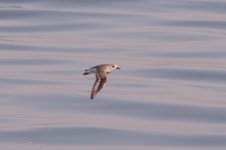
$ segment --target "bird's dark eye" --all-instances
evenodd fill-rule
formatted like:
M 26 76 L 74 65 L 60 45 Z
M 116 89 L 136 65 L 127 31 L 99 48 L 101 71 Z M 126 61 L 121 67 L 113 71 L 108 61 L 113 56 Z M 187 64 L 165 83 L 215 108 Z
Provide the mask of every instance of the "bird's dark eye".
M 112 65 L 113 68 L 116 66 Z

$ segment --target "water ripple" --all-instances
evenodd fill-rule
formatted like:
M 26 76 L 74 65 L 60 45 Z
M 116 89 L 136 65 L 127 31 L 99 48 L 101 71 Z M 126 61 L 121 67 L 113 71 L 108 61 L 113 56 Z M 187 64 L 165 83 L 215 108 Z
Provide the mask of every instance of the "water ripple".
M 199 81 L 210 82 L 214 82 L 225 83 L 226 81 L 226 70 L 213 70 L 207 69 L 209 70 L 203 69 L 199 69 L 201 70 L 195 69 L 178 69 L 174 68 L 170 69 L 166 68 L 162 68 L 160 69 L 151 69 L 151 71 L 149 71 L 149 75 L 152 77 L 159 78 L 171 79 L 178 80 L 188 80 Z
M 126 130 L 122 130 L 97 128 L 79 127 L 75 128 L 75 127 L 71 128 L 67 127 L 68 128 L 53 128 L 37 129 L 22 131 L 0 132 L 0 141 L 4 140 L 6 142 L 11 139 L 15 143 L 21 143 L 28 142 L 46 144 L 72 144 L 87 145 L 88 142 L 90 146 L 91 145 L 97 145 L 101 144 L 106 145 L 144 145 L 173 146 L 202 146 L 206 147 L 210 146 L 213 147 L 217 146 L 219 147 L 226 146 L 225 142 L 226 136 L 224 135 L 185 135 L 171 134 L 171 135 L 151 133 L 145 133 Z
M 226 93 L 225 89 L 226 77 L 226 48 L 226 23 L 225 19 L 226 5 L 225 0 L 199 0 L 195 1 L 183 0 L 154 1 L 148 0 L 58 0 L 19 0 L 2 0 L 0 6 L 0 128 L 0 147 L 8 150 L 7 144 L 16 149 L 41 149 L 36 144 L 45 144 L 46 149 L 96 149 L 138 149 L 142 150 L 151 149 L 197 149 L 214 150 L 225 149 L 226 145 L 225 127 L 226 121 Z M 109 75 L 107 86 L 92 101 L 88 98 L 96 75 L 82 76 L 84 69 L 103 63 L 114 63 L 119 65 L 122 69 Z

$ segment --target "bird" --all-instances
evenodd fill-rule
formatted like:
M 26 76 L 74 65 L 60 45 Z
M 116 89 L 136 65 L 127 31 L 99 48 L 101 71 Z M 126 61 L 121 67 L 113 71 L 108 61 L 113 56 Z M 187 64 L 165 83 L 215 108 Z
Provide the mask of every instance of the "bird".
M 96 79 L 93 85 L 90 97 L 91 101 L 103 87 L 107 81 L 107 74 L 108 74 L 114 70 L 117 69 L 121 69 L 117 66 L 119 65 L 113 64 L 100 64 L 102 65 L 95 66 L 85 70 L 83 74 L 84 75 L 88 75 L 94 73 L 95 73 L 96 77 Z

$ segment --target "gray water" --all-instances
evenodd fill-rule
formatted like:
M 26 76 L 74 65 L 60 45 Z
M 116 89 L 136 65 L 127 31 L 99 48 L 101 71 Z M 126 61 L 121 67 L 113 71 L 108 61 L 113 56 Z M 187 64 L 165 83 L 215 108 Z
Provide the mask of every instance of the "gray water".
M 37 0 L 0 0 L 0 150 L 20 150 L 103 150 L 164 150 L 168 149 L 175 150 L 225 150 L 226 146 L 226 0 L 220 0 L 136 0 Z M 122 68 L 111 73 L 107 84 L 101 92 L 91 101 L 89 97 L 95 76 L 82 76 L 84 69 L 103 63 L 112 63 L 117 64 Z

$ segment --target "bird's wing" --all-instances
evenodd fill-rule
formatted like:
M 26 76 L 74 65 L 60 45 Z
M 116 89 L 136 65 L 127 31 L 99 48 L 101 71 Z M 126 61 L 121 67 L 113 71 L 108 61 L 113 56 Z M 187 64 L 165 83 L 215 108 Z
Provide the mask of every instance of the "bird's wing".
M 93 99 L 96 94 L 96 88 L 97 84 L 99 81 L 100 80 L 97 74 L 96 75 L 96 80 L 93 85 L 91 95 L 91 97 L 89 98 Z
M 96 80 L 93 86 L 91 94 L 91 99 L 93 99 L 96 94 L 102 89 L 104 85 L 107 81 L 107 76 L 105 75 L 101 75 L 96 73 Z M 99 82 L 99 84 L 97 83 Z M 98 84 L 98 87 L 97 85 Z
M 96 90 L 96 94 L 97 93 L 102 89 L 104 85 L 107 81 L 107 77 L 100 79 L 99 85 L 98 86 Z

